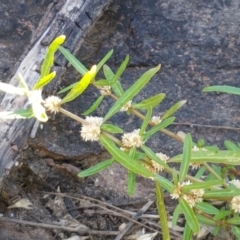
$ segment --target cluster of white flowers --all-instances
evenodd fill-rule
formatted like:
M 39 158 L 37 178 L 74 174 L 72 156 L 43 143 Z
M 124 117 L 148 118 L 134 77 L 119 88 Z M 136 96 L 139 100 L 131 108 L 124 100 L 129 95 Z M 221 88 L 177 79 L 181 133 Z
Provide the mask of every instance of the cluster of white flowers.
M 101 86 L 100 93 L 104 96 L 110 95 L 111 91 L 111 86 L 103 86 L 102 88 Z
M 120 112 L 128 111 L 131 106 L 132 102 L 132 101 L 131 99 L 128 103 L 123 106 L 120 110 Z
M 60 98 L 56 96 L 49 96 L 49 97 L 45 99 L 44 103 L 44 107 L 45 107 L 47 111 L 49 111 L 53 113 L 57 113 L 59 110 L 61 106 L 61 98 Z
M 184 186 L 192 184 L 190 181 L 187 181 L 180 184 L 179 182 L 177 188 L 176 186 L 172 194 L 170 194 L 172 198 L 173 199 L 177 199 L 181 196 L 190 206 L 190 207 L 194 207 L 196 203 L 202 202 L 202 197 L 204 194 L 204 190 L 202 189 L 193 189 L 191 190 L 187 193 L 181 193 L 181 188 Z
M 161 119 L 159 116 L 153 116 L 151 119 L 151 122 L 155 125 L 159 125 L 157 124 L 161 123 L 162 120 Z
M 164 167 L 155 161 L 153 160 L 151 160 L 151 164 L 154 170 L 154 172 L 158 172 L 163 170 L 164 168 Z M 169 158 L 167 155 L 160 152 L 155 154 L 160 158 L 160 159 L 166 163 Z
M 144 143 L 140 135 L 139 136 L 140 130 L 141 129 L 138 129 L 134 130 L 135 131 L 129 133 L 125 133 L 122 137 L 122 142 L 123 146 L 128 148 L 135 147 L 141 147 Z
M 235 213 L 240 213 L 240 196 L 234 196 L 231 201 L 231 207 Z M 235 180 L 232 180 L 228 183 L 231 183 L 236 186 L 236 187 L 240 189 L 240 181 L 237 179 L 233 179 Z
M 194 162 L 196 163 L 192 162 L 194 163 L 190 163 L 190 167 L 191 165 L 192 169 L 196 169 L 200 168 L 200 167 L 202 163 Z M 192 149 L 193 152 L 196 152 L 201 150 L 206 151 L 208 150 L 204 148 L 199 148 L 195 145 Z
M 83 124 L 80 133 L 81 131 L 81 135 L 85 142 L 86 141 L 98 141 L 101 131 L 101 126 L 103 122 L 103 118 L 99 117 L 86 116 L 86 122 L 87 120 L 88 124 Z

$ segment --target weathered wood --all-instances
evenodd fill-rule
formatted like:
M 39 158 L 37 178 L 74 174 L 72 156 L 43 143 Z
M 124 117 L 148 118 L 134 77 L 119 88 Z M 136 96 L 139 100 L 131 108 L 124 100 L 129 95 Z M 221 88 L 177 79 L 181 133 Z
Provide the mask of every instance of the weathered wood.
M 50 4 L 46 13 L 43 17 L 36 32 L 33 36 L 29 48 L 22 56 L 19 62 L 15 68 L 16 74 L 7 82 L 12 85 L 18 86 L 18 82 L 17 73 L 20 72 L 30 88 L 32 87 L 39 77 L 38 69 L 44 57 L 46 48 L 55 37 L 61 34 L 65 34 L 67 37 L 66 43 L 63 45 L 74 52 L 78 50 L 81 45 L 82 38 L 86 29 L 94 23 L 111 1 L 112 0 L 69 0 L 65 1 L 60 1 Z M 33 120 L 0 120 L 0 135 L 1 139 L 0 146 L 0 188 L 4 176 L 6 176 L 18 157 L 18 151 L 25 145 L 35 121 Z M 0 111 L 11 111 L 25 108 L 27 104 L 26 99 L 22 97 L 18 97 L 8 94 L 1 93 L 0 98 Z M 64 70 L 67 62 L 59 53 L 55 60 L 56 69 L 58 77 Z M 61 82 L 57 81 L 50 87 L 53 93 Z

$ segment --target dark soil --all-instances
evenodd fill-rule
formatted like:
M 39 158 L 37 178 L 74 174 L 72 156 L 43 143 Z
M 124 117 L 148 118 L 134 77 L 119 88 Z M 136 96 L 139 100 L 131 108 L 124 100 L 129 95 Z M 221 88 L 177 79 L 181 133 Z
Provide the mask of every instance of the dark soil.
M 86 35 L 84 43 L 77 56 L 87 67 L 97 63 L 110 49 L 114 48 L 114 56 L 107 62 L 115 71 L 127 53 L 132 59 L 121 80 L 125 89 L 129 86 L 145 71 L 161 63 L 162 69 L 134 101 L 138 101 L 160 92 L 166 93 L 166 99 L 155 111 L 155 115 L 160 115 L 177 101 L 186 99 L 188 104 L 175 115 L 177 124 L 168 128 L 174 132 L 182 131 L 191 133 L 195 141 L 203 137 L 207 144 L 215 144 L 222 148 L 224 140 L 239 141 L 238 130 L 215 129 L 214 127 L 206 128 L 205 125 L 238 127 L 240 118 L 239 107 L 239 97 L 225 94 L 202 94 L 203 87 L 215 84 L 225 84 L 239 87 L 239 38 L 239 0 L 225 1 L 208 1 L 194 2 L 173 0 L 169 1 L 150 0 L 146 1 L 142 0 L 137 3 L 133 0 L 124 1 L 114 0 L 110 7 Z M 121 224 L 129 222 L 123 209 L 136 213 L 150 200 L 155 200 L 154 187 L 151 181 L 139 177 L 135 195 L 129 198 L 126 189 L 126 171 L 117 164 L 97 175 L 83 179 L 77 177 L 78 172 L 108 158 L 108 154 L 98 144 L 81 141 L 79 132 L 81 126 L 61 115 L 56 115 L 53 119 L 43 125 L 43 129 L 39 129 L 35 138 L 29 139 L 28 146 L 20 151 L 18 163 L 5 180 L 1 193 L 0 209 L 4 216 L 41 224 L 46 223 L 49 227 L 35 227 L 24 224 L 16 224 L 0 221 L 0 239 L 66 239 L 74 235 L 87 236 L 91 239 L 114 239 Z M 171 156 L 180 152 L 183 145 L 159 133 L 148 144 L 156 152 L 163 152 Z M 89 107 L 99 94 L 91 86 L 79 99 L 64 107 L 73 113 L 80 114 Z M 110 120 L 128 131 L 139 126 L 140 122 L 136 117 L 118 114 Z M 32 209 L 7 209 L 19 198 L 28 198 L 32 204 Z M 63 78 L 61 87 L 65 87 L 79 78 L 78 74 L 70 67 Z M 160 231 L 157 218 L 151 218 L 138 221 L 153 229 L 146 229 L 147 232 Z M 94 115 L 103 117 L 111 102 L 106 99 Z M 167 209 L 170 217 L 175 205 L 166 194 Z M 144 227 L 135 223 L 128 235 L 134 234 Z M 65 227 L 81 226 L 82 232 L 68 231 Z M 147 214 L 158 215 L 154 204 L 148 210 Z M 62 224 L 62 230 L 52 229 L 51 224 Z M 118 206 L 120 210 L 112 209 L 113 213 L 106 210 L 112 208 L 103 204 Z M 172 229 L 172 239 L 182 239 L 177 237 L 178 231 Z M 63 195 L 55 195 L 50 193 L 66 193 Z M 160 234 L 154 239 L 161 239 Z M 210 235 L 204 239 L 212 239 Z M 216 239 L 230 239 L 225 237 Z M 197 127 L 191 124 L 202 125 Z

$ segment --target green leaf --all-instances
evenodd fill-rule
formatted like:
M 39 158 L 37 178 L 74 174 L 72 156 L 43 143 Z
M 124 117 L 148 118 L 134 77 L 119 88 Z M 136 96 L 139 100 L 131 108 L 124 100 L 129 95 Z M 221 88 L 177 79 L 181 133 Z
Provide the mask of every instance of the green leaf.
M 192 146 L 192 139 L 190 134 L 187 134 L 184 140 L 183 152 L 183 156 L 180 168 L 179 181 L 181 183 L 185 180 L 186 174 L 187 174 L 190 163 L 191 158 Z
M 79 82 L 75 82 L 77 83 L 74 83 L 65 88 L 61 89 L 58 93 L 59 94 L 63 93 L 71 89 L 75 86 L 77 86 L 75 85 Z
M 118 97 L 122 96 L 124 92 L 121 85 L 119 81 L 116 81 L 115 84 L 114 84 L 111 86 L 113 91 L 117 97 Z M 111 78 L 112 79 L 114 78 L 114 74 L 112 70 L 106 65 L 103 66 L 104 74 L 110 85 Z
M 153 127 L 148 131 L 146 133 L 144 137 L 144 141 L 146 141 L 154 134 L 160 130 L 165 128 L 173 123 L 175 119 L 175 117 L 171 117 L 163 121 L 157 125 Z
M 52 72 L 49 74 L 43 77 L 33 86 L 33 90 L 40 89 L 41 89 L 46 85 L 52 81 L 50 80 L 53 80 L 56 75 L 56 74 L 55 70 L 54 72 Z
M 235 196 L 240 195 L 240 189 L 223 189 L 219 190 L 215 190 L 207 191 L 204 193 L 204 198 L 207 199 L 218 199 L 218 200 L 226 198 Z
M 198 203 L 194 206 L 202 212 L 209 214 L 217 214 L 219 211 L 219 209 L 218 209 L 211 204 L 206 202 L 202 202 Z
M 138 161 L 133 158 L 129 157 L 128 154 L 127 154 L 119 149 L 111 139 L 108 139 L 108 137 L 101 134 L 99 139 L 101 143 L 106 149 L 114 158 L 117 161 L 124 167 L 129 170 L 137 174 L 141 175 L 145 177 L 153 177 L 153 173 L 152 173 L 142 165 Z
M 163 177 L 157 174 L 155 174 L 155 180 L 159 182 L 163 188 L 167 190 L 168 192 L 172 193 L 173 191 L 174 186 L 173 185 L 170 181 Z
M 234 87 L 224 85 L 222 86 L 213 86 L 207 87 L 202 90 L 205 92 L 221 92 L 231 94 L 240 95 L 240 88 Z
M 225 148 L 226 147 L 229 151 L 233 151 L 240 152 L 240 148 L 235 144 L 232 142 L 228 140 L 224 141 Z
M 216 226 L 216 221 L 213 220 L 202 215 L 198 214 L 196 216 L 198 221 L 201 223 L 206 224 L 204 225 Z
M 55 53 L 58 49 L 61 44 L 63 44 L 66 38 L 65 35 L 62 35 L 54 39 L 48 48 L 43 63 L 41 67 L 41 77 L 39 78 L 42 78 L 48 74 L 49 74 L 52 64 L 53 66 L 54 59 L 54 55 Z
M 104 118 L 104 122 L 105 121 L 111 117 L 116 113 L 129 101 L 142 90 L 142 89 L 150 80 L 154 75 L 160 68 L 160 64 L 156 67 L 151 69 L 146 72 L 122 95 L 115 103 L 110 109 L 107 113 Z
M 237 238 L 240 239 L 240 228 L 236 226 L 232 226 L 232 228 L 231 228 L 233 233 L 234 233 Z
M 183 211 L 183 213 L 189 226 L 191 230 L 195 233 L 199 232 L 200 229 L 198 221 L 195 214 L 193 210 L 189 205 L 184 199 L 180 197 L 179 200 L 179 202 Z
M 196 172 L 195 178 L 201 179 L 206 169 L 205 166 L 201 166 L 197 173 Z
M 101 87 L 104 86 L 109 86 L 110 85 L 108 80 L 102 79 L 103 80 L 99 80 L 94 83 L 96 87 L 97 86 Z
M 234 165 L 240 165 L 240 153 L 226 150 L 219 150 L 218 152 L 210 151 L 205 151 L 200 149 L 199 151 L 192 152 L 191 155 L 191 162 L 198 163 L 208 162 L 215 163 Z M 171 162 L 181 162 L 182 156 L 182 154 L 171 158 Z
M 148 126 L 149 123 L 152 115 L 152 107 L 149 107 L 147 111 L 147 113 L 144 118 L 143 122 L 141 126 L 140 133 L 139 133 L 141 137 L 142 133 L 143 135 L 145 131 Z
M 85 177 L 90 176 L 102 171 L 103 170 L 107 168 L 113 164 L 115 162 L 113 158 L 106 160 L 97 164 L 96 165 L 89 168 L 83 171 L 78 174 L 78 177 Z
M 161 119 L 165 119 L 169 117 L 175 113 L 177 111 L 188 101 L 184 100 L 181 100 L 183 101 L 180 101 L 175 104 L 168 110 L 166 112 L 161 118 Z
M 104 57 L 97 65 L 97 74 L 98 72 L 108 60 L 112 55 L 113 53 L 113 49 L 109 51 Z
M 179 215 L 183 213 L 183 211 L 180 204 L 178 204 L 173 213 L 172 222 L 172 226 L 177 226 L 177 221 L 179 217 Z
M 227 223 L 230 224 L 239 225 L 240 221 L 240 217 L 238 216 L 234 216 L 236 217 L 233 217 L 229 219 L 227 219 Z
M 101 95 L 101 96 L 98 97 L 96 101 L 92 104 L 90 108 L 83 113 L 81 114 L 85 116 L 86 116 L 90 114 L 92 112 L 96 110 L 104 98 L 105 97 Z
M 192 240 L 193 232 L 190 227 L 187 221 L 185 224 L 183 235 L 183 239 L 186 240 Z
M 224 219 L 224 220 L 231 215 L 232 212 L 228 210 L 225 210 L 225 209 L 223 206 L 217 214 L 216 213 L 213 219 L 215 220 L 219 220 Z
M 169 168 L 169 166 L 154 153 L 151 149 L 144 145 L 140 148 L 147 154 L 147 155 L 149 158 L 155 161 L 159 164 L 165 168 Z
M 32 109 L 33 108 L 29 108 L 27 109 L 20 110 L 5 112 L 0 112 L 0 119 L 27 119 L 25 118 L 29 119 L 33 117 L 34 117 L 34 115 Z
M 110 81 L 111 86 L 112 85 L 115 84 L 122 74 L 126 68 L 128 64 L 129 60 L 129 55 L 127 55 L 125 59 L 122 63 L 114 76 Z
M 21 88 L 25 89 L 27 93 L 28 90 L 29 92 L 29 89 L 26 82 L 25 81 L 22 76 L 21 73 L 18 73 L 18 76 Z
M 87 73 L 88 69 L 73 55 L 66 49 L 63 47 L 59 47 L 59 49 L 61 52 L 72 65 L 81 75 L 85 75 Z
M 133 104 L 133 107 L 139 109 L 148 109 L 150 107 L 154 108 L 155 107 L 161 103 L 164 98 L 165 98 L 166 94 L 162 93 L 160 94 L 158 94 L 154 96 L 144 100 L 142 102 Z
M 134 172 L 130 171 L 128 171 L 128 193 L 131 197 L 134 193 L 136 180 L 136 174 Z
M 62 100 L 61 102 L 62 104 L 68 102 L 69 102 L 73 100 L 77 97 L 87 88 L 91 81 L 95 76 L 96 74 L 96 65 L 94 65 L 91 69 L 91 70 L 86 73 L 80 80 L 71 90 Z
M 156 195 L 157 201 L 156 203 L 159 215 L 161 226 L 162 231 L 163 239 L 168 239 L 170 240 L 170 236 L 169 232 L 168 221 L 167 216 L 166 207 L 164 203 L 164 196 L 162 188 L 160 183 L 156 181 L 155 183 L 156 185 Z
M 213 230 L 212 234 L 213 236 L 217 236 L 218 235 L 220 230 L 221 230 L 221 226 L 215 226 L 215 228 Z
M 172 174 L 174 186 L 175 184 L 177 186 L 179 181 L 178 176 L 178 175 L 175 168 L 173 168 Z
M 209 188 L 215 186 L 222 185 L 224 181 L 225 180 L 222 179 L 218 180 L 213 180 L 205 181 L 197 183 L 193 183 L 189 185 L 186 185 L 181 188 L 181 191 L 184 193 L 186 193 L 193 189 L 204 189 Z
M 114 134 L 121 133 L 123 133 L 123 131 L 120 127 L 110 124 L 102 124 L 101 127 L 101 129 Z

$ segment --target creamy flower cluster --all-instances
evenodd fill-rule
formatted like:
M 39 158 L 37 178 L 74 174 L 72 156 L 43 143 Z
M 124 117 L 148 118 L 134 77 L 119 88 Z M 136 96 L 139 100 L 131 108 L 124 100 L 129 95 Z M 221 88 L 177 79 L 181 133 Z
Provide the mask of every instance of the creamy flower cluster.
M 88 124 L 83 124 L 80 132 L 82 137 L 84 141 L 98 141 L 101 131 L 101 126 L 103 122 L 103 118 L 99 117 L 86 116 L 86 122 L 87 120 Z
M 102 88 L 101 86 L 100 93 L 104 96 L 110 95 L 111 91 L 111 86 L 103 86 Z
M 49 97 L 45 99 L 44 103 L 44 107 L 45 107 L 47 111 L 49 111 L 53 113 L 57 113 L 59 110 L 61 106 L 61 98 L 60 98 L 56 96 L 49 96 Z
M 235 213 L 240 213 L 240 196 L 234 196 L 231 201 L 231 207 Z M 237 187 L 238 188 L 240 188 L 240 181 L 236 179 L 233 180 L 229 182 L 231 183 Z
M 179 186 L 176 186 L 172 194 L 170 194 L 172 198 L 173 199 L 177 199 L 181 196 L 190 206 L 190 207 L 194 207 L 196 203 L 202 202 L 202 197 L 204 194 L 204 190 L 202 189 L 193 189 L 191 190 L 187 193 L 181 193 L 181 188 L 184 186 L 192 184 L 190 181 L 187 181 L 180 184 L 179 182 L 178 185 Z
M 135 131 L 129 133 L 125 133 L 122 137 L 122 141 L 123 147 L 129 148 L 134 147 L 141 147 L 144 143 L 140 135 L 139 136 L 140 130 L 141 129 L 138 129 L 134 130 Z
M 162 120 L 161 119 L 159 116 L 153 116 L 151 119 L 151 122 L 155 125 L 159 125 L 157 124 L 161 123 Z
M 123 106 L 120 110 L 120 112 L 128 111 L 131 106 L 132 106 L 132 101 L 131 99 L 128 103 Z
M 200 168 L 200 167 L 202 163 L 197 163 L 199 162 L 193 163 L 195 162 L 191 163 L 190 162 L 190 167 L 191 165 L 192 169 L 196 169 Z M 201 150 L 206 151 L 208 150 L 204 148 L 199 149 L 201 148 L 199 148 L 195 145 L 192 149 L 193 152 L 196 152 Z

